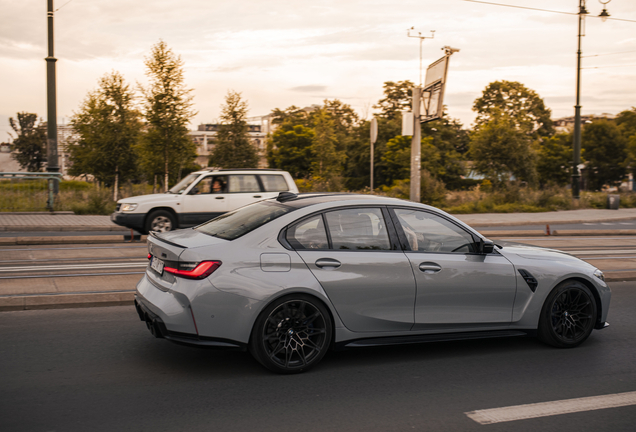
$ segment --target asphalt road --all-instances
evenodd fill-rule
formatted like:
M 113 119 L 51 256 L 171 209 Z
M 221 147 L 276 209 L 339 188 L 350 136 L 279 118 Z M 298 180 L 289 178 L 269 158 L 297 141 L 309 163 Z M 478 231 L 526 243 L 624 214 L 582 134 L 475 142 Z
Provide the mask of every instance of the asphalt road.
M 476 410 L 617 393 L 636 390 L 636 282 L 614 283 L 608 330 L 594 331 L 587 343 L 575 349 L 565 350 L 547 347 L 532 338 L 514 338 L 358 349 L 328 354 L 318 367 L 306 374 L 280 377 L 263 369 L 247 353 L 190 348 L 153 338 L 137 317 L 133 307 L 122 307 L 8 312 L 0 313 L 0 429 L 4 431 L 250 431 L 350 431 L 540 431 L 635 431 L 636 405 L 481 426 L 464 413 Z

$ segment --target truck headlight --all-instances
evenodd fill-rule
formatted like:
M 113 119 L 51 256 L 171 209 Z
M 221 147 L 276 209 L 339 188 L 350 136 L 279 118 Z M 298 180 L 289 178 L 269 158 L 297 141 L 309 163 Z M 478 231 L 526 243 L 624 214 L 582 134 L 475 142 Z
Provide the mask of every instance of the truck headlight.
M 122 203 L 121 210 L 122 212 L 133 211 L 138 207 L 138 204 L 132 204 L 124 203 L 123 205 Z
M 604 274 L 601 270 L 597 269 L 596 269 L 593 273 L 594 276 L 598 278 L 604 282 L 605 282 L 605 279 Z

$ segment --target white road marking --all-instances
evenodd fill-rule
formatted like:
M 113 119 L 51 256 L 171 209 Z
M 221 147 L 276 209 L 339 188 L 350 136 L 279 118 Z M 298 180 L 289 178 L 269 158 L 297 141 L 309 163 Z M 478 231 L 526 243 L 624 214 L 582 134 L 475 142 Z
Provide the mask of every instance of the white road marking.
M 634 225 L 634 223 L 624 222 L 619 222 L 619 224 L 624 225 Z
M 470 418 L 480 424 L 490 424 L 549 416 L 618 407 L 636 405 L 636 391 L 605 395 L 539 403 L 513 406 L 475 411 L 464 413 Z
M 597 223 L 583 223 L 583 225 L 597 225 Z

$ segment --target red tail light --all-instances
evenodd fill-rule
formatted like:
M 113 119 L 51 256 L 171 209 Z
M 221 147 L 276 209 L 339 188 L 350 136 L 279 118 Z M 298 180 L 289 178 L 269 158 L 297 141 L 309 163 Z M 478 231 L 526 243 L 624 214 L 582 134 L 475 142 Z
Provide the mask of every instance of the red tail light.
M 176 276 L 192 279 L 203 279 L 209 276 L 221 265 L 221 261 L 203 261 L 198 264 L 191 270 L 182 270 L 169 267 L 164 267 L 164 271 L 175 275 Z
M 152 254 L 149 253 L 147 257 L 149 260 L 152 258 Z

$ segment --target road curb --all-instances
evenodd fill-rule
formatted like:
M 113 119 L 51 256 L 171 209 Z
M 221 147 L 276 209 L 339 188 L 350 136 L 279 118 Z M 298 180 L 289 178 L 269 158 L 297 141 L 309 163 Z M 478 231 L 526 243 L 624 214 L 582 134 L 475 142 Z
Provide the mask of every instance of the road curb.
M 24 225 L 6 225 L 4 226 L 0 226 L 0 231 L 7 232 L 68 232 L 98 231 L 109 232 L 130 232 L 129 228 L 118 226 L 86 226 L 64 225 L 53 225 L 49 226 L 45 225 L 40 226 Z
M 622 216 L 614 218 L 603 217 L 587 219 L 576 219 L 554 220 L 548 221 L 524 220 L 512 222 L 495 222 L 471 221 L 469 217 L 465 217 L 466 221 L 461 218 L 466 214 L 451 214 L 452 216 L 473 227 L 477 227 L 481 228 L 488 227 L 501 227 L 512 226 L 535 225 L 556 225 L 575 224 L 590 223 L 613 222 L 617 222 L 636 219 L 636 215 L 626 216 Z M 536 215 L 540 215 L 543 213 L 536 213 Z
M 632 229 L 621 229 L 619 230 L 555 230 L 551 231 L 551 236 L 563 237 L 572 236 L 636 236 L 636 230 Z M 478 230 L 478 232 L 486 237 L 548 237 L 544 231 L 540 230 L 494 230 L 490 231 L 484 230 Z
M 81 294 L 62 294 L 13 296 L 0 297 L 0 312 L 11 311 L 46 309 L 59 309 L 76 308 L 99 307 L 113 306 L 132 305 L 134 298 L 134 291 L 128 292 L 112 292 Z
M 124 241 L 123 234 L 121 238 L 114 236 L 68 236 L 30 237 L 0 237 L 0 246 L 21 245 L 45 245 L 68 244 L 101 244 L 126 243 L 131 243 L 128 241 Z M 146 237 L 148 236 L 142 235 L 141 240 L 137 240 L 132 243 L 146 243 Z

